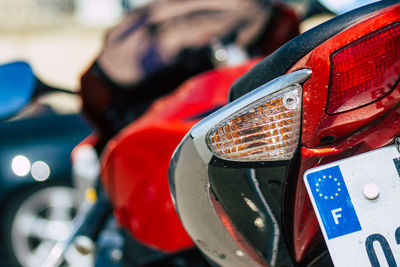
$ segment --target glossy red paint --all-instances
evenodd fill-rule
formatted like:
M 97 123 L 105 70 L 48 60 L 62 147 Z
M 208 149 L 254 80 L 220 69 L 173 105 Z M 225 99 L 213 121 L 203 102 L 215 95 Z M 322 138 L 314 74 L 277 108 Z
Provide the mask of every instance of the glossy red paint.
M 294 244 L 296 259 L 299 261 L 304 258 L 313 246 L 323 239 L 321 232 L 302 179 L 305 171 L 309 169 L 320 165 L 325 164 L 379 148 L 393 143 L 394 139 L 400 135 L 400 106 L 398 103 L 395 108 L 383 117 L 368 126 L 355 134 L 341 140 L 328 148 L 314 149 L 308 149 L 302 146 L 301 155 L 300 170 L 296 186 L 296 195 L 293 226 L 294 236 Z
M 307 68 L 312 69 L 312 74 L 304 85 L 303 102 L 303 116 L 302 145 L 308 148 L 313 148 L 324 144 L 323 139 L 331 136 L 336 140 L 351 134 L 372 122 L 394 107 L 400 96 L 400 88 L 398 83 L 396 87 L 389 95 L 378 101 L 357 109 L 333 115 L 328 115 L 326 111 L 330 73 L 330 57 L 332 53 L 354 41 L 364 36 L 385 26 L 400 20 L 399 15 L 400 7 L 397 5 L 386 10 L 380 11 L 374 14 L 368 19 L 364 21 L 358 22 L 352 27 L 333 37 L 316 48 L 296 64 L 289 72 L 300 69 Z M 397 63 L 400 72 L 400 59 Z
M 393 85 L 394 89 L 382 99 L 356 109 L 337 114 L 329 115 L 326 111 L 328 95 L 328 90 L 330 83 L 330 57 L 332 53 L 358 39 L 387 25 L 400 21 L 400 4 L 372 14 L 366 19 L 355 22 L 353 26 L 326 41 L 315 49 L 296 64 L 289 72 L 309 67 L 313 73 L 303 86 L 303 110 L 300 169 L 297 179 L 294 179 L 296 186 L 293 210 L 293 243 L 295 257 L 297 261 L 303 260 L 315 245 L 323 239 L 322 235 L 302 179 L 304 172 L 310 168 L 382 147 L 391 143 L 400 133 L 400 86 L 398 81 Z M 400 71 L 400 57 L 396 63 L 396 68 Z M 395 75 L 399 76 L 400 72 L 396 71 Z
M 155 102 L 141 118 L 127 126 L 114 138 L 110 140 L 102 156 L 102 181 L 114 207 L 115 214 L 122 226 L 126 227 L 135 239 L 150 247 L 166 252 L 172 252 L 194 246 L 190 238 L 186 233 L 179 219 L 173 206 L 169 191 L 168 180 L 168 168 L 170 159 L 175 148 L 193 125 L 204 115 L 227 103 L 227 93 L 234 80 L 254 66 L 258 60 L 254 60 L 242 66 L 211 71 L 200 75 L 187 81 L 173 93 Z

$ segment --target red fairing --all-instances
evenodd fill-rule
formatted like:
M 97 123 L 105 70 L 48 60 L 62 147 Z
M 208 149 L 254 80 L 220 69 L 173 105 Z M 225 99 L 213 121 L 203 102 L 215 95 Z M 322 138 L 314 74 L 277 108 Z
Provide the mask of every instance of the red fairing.
M 305 188 L 302 177 L 305 171 L 311 168 L 385 146 L 392 143 L 400 132 L 400 87 L 399 83 L 400 69 L 400 34 L 400 4 L 372 14 L 366 19 L 356 22 L 353 26 L 338 34 L 319 46 L 297 63 L 289 72 L 300 69 L 308 68 L 312 70 L 312 74 L 303 86 L 303 110 L 300 169 L 296 184 L 294 203 L 292 207 L 294 221 L 292 226 L 294 253 L 297 261 L 303 260 L 315 245 L 323 239 L 318 223 Z M 357 59 L 355 48 L 363 50 L 365 55 L 370 55 L 369 60 L 350 62 Z M 347 54 L 344 58 L 351 61 L 345 63 L 339 62 L 338 53 Z M 376 49 L 375 45 L 380 48 L 376 51 L 382 52 L 382 56 L 376 56 L 370 49 Z M 356 75 L 357 81 L 350 80 L 348 75 Z M 395 34 L 389 39 L 385 33 Z M 353 67 L 354 73 L 345 67 Z M 370 69 L 374 71 L 375 75 L 371 75 Z M 330 66 L 335 63 L 339 66 Z M 391 42 L 395 43 L 393 48 Z M 389 59 L 385 59 L 389 54 Z
M 231 84 L 240 76 L 256 64 L 258 60 L 254 60 L 242 66 L 211 71 L 200 75 L 187 81 L 173 93 L 155 102 L 141 118 L 129 125 L 109 142 L 102 157 L 102 180 L 107 192 L 110 197 L 114 207 L 115 215 L 122 226 L 126 227 L 137 240 L 148 246 L 167 252 L 173 252 L 190 247 L 194 245 L 184 229 L 175 210 L 170 196 L 168 182 L 168 168 L 170 159 L 175 148 L 194 124 L 204 116 L 227 103 L 227 94 Z

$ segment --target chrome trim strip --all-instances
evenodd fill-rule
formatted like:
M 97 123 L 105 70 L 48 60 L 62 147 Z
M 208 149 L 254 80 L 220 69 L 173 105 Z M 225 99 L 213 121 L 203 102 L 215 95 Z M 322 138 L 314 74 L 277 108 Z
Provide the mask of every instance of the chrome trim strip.
M 266 261 L 247 241 L 238 229 L 237 229 L 219 201 L 217 201 L 213 194 L 210 194 L 210 198 L 212 205 L 220 219 L 223 223 L 227 231 L 228 231 L 235 242 L 240 248 L 242 250 L 238 250 L 234 253 L 241 258 L 245 254 L 251 258 L 257 265 L 264 266 L 269 265 Z
M 303 83 L 311 74 L 311 69 L 304 69 L 302 70 L 296 71 L 277 78 L 261 86 L 241 97 L 223 107 L 207 117 L 198 123 L 192 128 L 190 132 L 192 137 L 195 139 L 202 135 L 204 135 L 213 127 L 223 120 L 228 117 L 232 114 L 253 103 L 261 98 L 280 90 L 286 88 L 295 84 Z
M 250 169 L 250 177 L 252 180 L 255 186 L 255 188 L 262 202 L 266 209 L 269 216 L 273 223 L 274 231 L 273 249 L 270 263 L 271 267 L 274 267 L 276 264 L 277 256 L 278 252 L 278 248 L 280 236 L 280 231 L 279 224 L 277 220 L 273 214 L 271 207 L 268 204 L 263 195 L 260 188 L 259 183 L 256 177 L 256 173 L 255 169 Z

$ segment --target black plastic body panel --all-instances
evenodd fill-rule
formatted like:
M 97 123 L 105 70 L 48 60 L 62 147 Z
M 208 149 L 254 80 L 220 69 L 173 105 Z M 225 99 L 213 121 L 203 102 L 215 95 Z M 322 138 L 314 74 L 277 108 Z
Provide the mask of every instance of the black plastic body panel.
M 237 229 L 246 239 L 253 248 L 255 248 L 269 263 L 274 256 L 278 266 L 288 266 L 292 265 L 281 227 L 281 203 L 283 187 L 286 177 L 290 161 L 284 161 L 264 163 L 253 163 L 251 167 L 247 164 L 224 161 L 214 157 L 209 164 L 209 177 L 211 188 L 216 198 L 221 204 Z M 278 252 L 274 255 L 274 251 Z

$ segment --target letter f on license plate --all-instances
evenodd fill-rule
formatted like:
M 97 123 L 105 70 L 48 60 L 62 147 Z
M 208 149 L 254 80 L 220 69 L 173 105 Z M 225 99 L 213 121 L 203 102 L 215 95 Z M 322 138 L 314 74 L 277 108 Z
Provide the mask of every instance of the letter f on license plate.
M 321 217 L 328 239 L 334 238 L 355 232 L 361 230 L 361 226 L 354 208 L 345 183 L 341 171 L 338 165 L 311 173 L 307 174 L 307 180 L 317 208 Z
M 304 176 L 304 181 L 333 261 L 336 266 L 400 266 L 400 166 L 399 153 L 394 146 L 391 146 L 370 152 L 308 170 Z

